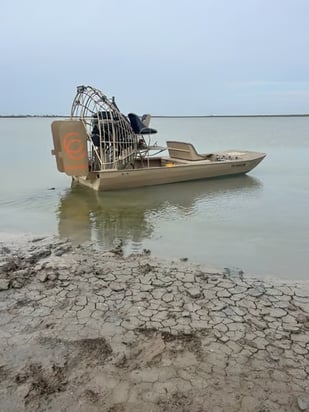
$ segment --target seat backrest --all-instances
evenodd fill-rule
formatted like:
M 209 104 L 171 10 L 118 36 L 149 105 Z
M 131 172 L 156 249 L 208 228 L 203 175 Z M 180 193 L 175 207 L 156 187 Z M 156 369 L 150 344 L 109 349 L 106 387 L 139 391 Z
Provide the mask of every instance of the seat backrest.
M 128 116 L 129 119 L 133 130 L 136 134 L 140 134 L 142 129 L 146 127 L 145 126 L 141 120 L 140 117 L 135 114 L 131 113 L 129 113 Z
M 144 127 L 149 127 L 151 119 L 151 115 L 149 114 L 146 114 L 142 115 L 141 119 L 143 123 L 146 126 Z
M 144 124 L 139 116 L 133 113 L 129 113 L 128 116 L 129 119 L 133 130 L 136 134 L 153 134 L 158 132 L 154 129 L 148 127 Z
M 167 146 L 170 157 L 178 159 L 193 161 L 204 160 L 205 158 L 204 156 L 197 153 L 194 147 L 191 143 L 180 142 L 176 141 L 167 141 Z

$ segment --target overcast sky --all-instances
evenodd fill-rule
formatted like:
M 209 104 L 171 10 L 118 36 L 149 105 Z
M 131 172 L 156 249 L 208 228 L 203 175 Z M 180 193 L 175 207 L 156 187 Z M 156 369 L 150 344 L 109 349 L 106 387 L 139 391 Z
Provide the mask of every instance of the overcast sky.
M 119 107 L 125 113 L 132 111 L 140 114 L 147 112 L 157 115 L 259 114 L 309 113 L 309 0 L 82 0 L 0 0 L 0 75 L 0 114 L 69 114 L 76 87 L 81 84 L 96 86 L 109 96 L 115 96 Z

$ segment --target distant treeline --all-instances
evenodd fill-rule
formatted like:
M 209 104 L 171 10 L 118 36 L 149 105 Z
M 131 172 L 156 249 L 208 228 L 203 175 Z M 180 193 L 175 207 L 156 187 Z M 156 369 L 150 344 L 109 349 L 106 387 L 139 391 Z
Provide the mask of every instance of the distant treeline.
M 60 118 L 64 117 L 64 118 L 69 117 L 71 116 L 57 115 L 31 115 L 27 114 L 29 115 L 0 115 L 0 118 L 35 118 L 39 117 L 40 118 Z
M 309 116 L 309 112 L 308 114 L 257 114 L 237 115 L 165 115 L 153 115 L 150 117 L 155 118 L 228 118 L 233 117 L 231 118 L 248 117 L 302 117 Z
M 309 116 L 309 112 L 308 114 L 258 114 L 236 115 L 152 115 L 152 118 L 227 118 L 231 117 L 235 118 L 244 117 L 302 117 Z M 71 115 L 0 115 L 0 118 L 71 118 Z

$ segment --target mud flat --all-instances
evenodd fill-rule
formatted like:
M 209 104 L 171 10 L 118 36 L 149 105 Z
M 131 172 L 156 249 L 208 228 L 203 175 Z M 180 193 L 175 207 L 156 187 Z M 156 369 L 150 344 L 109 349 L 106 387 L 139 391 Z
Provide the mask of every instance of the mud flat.
M 102 251 L 89 244 L 73 247 L 71 243 L 54 238 L 25 239 L 0 244 L 0 411 L 103 411 L 116 412 L 133 411 L 191 411 L 230 412 L 302 411 L 309 410 L 309 282 L 294 283 L 280 280 L 263 280 L 228 271 L 223 273 L 185 262 L 162 261 L 151 257 L 147 253 L 123 258 L 120 246 L 113 251 Z

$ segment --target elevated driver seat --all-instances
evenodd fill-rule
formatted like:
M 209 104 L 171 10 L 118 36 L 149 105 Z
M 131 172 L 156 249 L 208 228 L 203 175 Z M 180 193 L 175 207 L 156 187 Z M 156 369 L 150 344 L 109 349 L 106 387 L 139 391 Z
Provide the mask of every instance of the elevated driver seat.
M 131 126 L 134 132 L 134 133 L 143 135 L 146 134 L 153 134 L 157 133 L 157 130 L 154 129 L 146 126 L 138 115 L 131 113 L 129 113 L 128 115 L 129 121 L 130 119 Z

